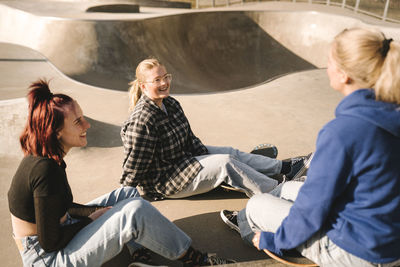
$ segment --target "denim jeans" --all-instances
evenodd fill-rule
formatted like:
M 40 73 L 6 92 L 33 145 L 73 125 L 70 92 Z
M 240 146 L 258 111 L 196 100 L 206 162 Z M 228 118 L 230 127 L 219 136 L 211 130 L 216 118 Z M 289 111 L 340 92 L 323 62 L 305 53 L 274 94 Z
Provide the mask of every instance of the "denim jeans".
M 29 236 L 22 238 L 23 249 L 20 253 L 23 260 L 24 266 L 100 266 L 118 254 L 126 243 L 131 251 L 141 246 L 145 247 L 160 255 L 173 260 L 178 258 L 185 253 L 191 243 L 191 239 L 182 231 L 165 217 L 148 202 L 140 197 L 135 188 L 131 187 L 122 187 L 89 203 L 114 207 L 79 231 L 69 243 L 62 249 L 57 251 L 46 253 L 40 246 L 37 236 Z M 76 219 L 69 217 L 65 223 L 74 223 Z
M 298 192 L 302 185 L 302 182 L 294 182 L 292 181 L 281 184 L 268 194 L 262 194 L 252 197 L 248 202 L 245 209 L 241 210 L 238 215 L 238 222 L 242 239 L 248 244 L 252 246 L 252 240 L 255 231 L 263 231 L 276 232 L 284 218 L 289 214 L 289 211 L 295 200 Z M 303 256 L 311 260 L 321 266 L 337 267 L 341 266 L 346 267 L 370 267 L 377 266 L 388 267 L 400 265 L 400 260 L 392 263 L 382 264 L 373 263 L 366 261 L 347 252 L 334 244 L 324 232 L 320 231 L 312 236 L 308 241 L 296 248 Z
M 203 193 L 207 192 L 217 187 L 224 182 L 234 187 L 243 189 L 247 196 L 251 197 L 256 194 L 265 193 L 269 192 L 277 186 L 278 182 L 268 176 L 280 173 L 282 166 L 282 161 L 255 154 L 246 153 L 230 147 L 223 147 L 207 146 L 209 154 L 195 157 L 203 167 L 203 168 L 194 179 L 192 183 L 179 192 L 168 198 L 181 198 Z

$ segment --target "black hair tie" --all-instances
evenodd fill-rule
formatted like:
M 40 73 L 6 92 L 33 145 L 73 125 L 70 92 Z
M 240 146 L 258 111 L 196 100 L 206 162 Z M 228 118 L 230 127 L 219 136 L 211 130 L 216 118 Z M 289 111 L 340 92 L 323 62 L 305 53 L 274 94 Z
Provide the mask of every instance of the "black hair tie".
M 383 43 L 381 51 L 382 56 L 385 58 L 390 48 L 390 44 L 393 40 L 392 38 L 388 39 L 385 38 L 383 41 Z

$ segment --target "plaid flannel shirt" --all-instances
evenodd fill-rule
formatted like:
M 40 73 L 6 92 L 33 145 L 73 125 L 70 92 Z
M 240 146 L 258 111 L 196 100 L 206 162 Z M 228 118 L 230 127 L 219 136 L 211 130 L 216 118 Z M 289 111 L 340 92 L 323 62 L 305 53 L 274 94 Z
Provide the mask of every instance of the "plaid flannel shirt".
M 194 157 L 199 155 L 203 155 L 209 153 L 207 149 L 197 137 L 193 134 L 188 121 L 178 101 L 171 97 L 165 98 L 163 102 L 168 114 L 163 111 L 150 99 L 146 96 L 142 95 L 129 118 L 124 124 L 121 131 L 121 136 L 124 147 L 125 158 L 123 162 L 123 173 L 120 181 L 123 185 L 134 186 L 140 186 L 146 195 L 155 197 L 172 195 L 178 192 L 191 183 L 202 168 L 201 164 Z

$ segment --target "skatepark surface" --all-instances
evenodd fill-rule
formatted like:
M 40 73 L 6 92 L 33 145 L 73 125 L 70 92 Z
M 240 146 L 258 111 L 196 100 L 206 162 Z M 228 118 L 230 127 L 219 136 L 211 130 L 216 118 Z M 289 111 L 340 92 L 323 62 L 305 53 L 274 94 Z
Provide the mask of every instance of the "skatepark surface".
M 400 27 L 335 7 L 283 2 L 257 3 L 202 10 L 140 6 L 140 12 L 135 14 L 87 13 L 85 9 L 105 1 L 77 2 L 17 1 L 0 1 L 0 202 L 1 241 L 0 260 L 2 266 L 12 267 L 23 265 L 13 240 L 7 201 L 7 192 L 13 175 L 22 157 L 17 140 L 26 120 L 27 104 L 25 98 L 29 84 L 39 78 L 51 79 L 52 92 L 66 93 L 78 101 L 92 126 L 88 131 L 88 147 L 70 150 L 66 158 L 68 178 L 77 203 L 84 203 L 119 186 L 118 182 L 122 170 L 123 150 L 119 134 L 121 124 L 128 116 L 127 84 L 133 77 L 134 68 L 139 61 L 150 55 L 159 57 L 173 75 L 171 94 L 180 101 L 195 134 L 207 145 L 232 146 L 248 152 L 259 143 L 274 143 L 279 149 L 278 159 L 307 154 L 313 151 L 319 129 L 334 117 L 334 109 L 343 96 L 330 88 L 325 68 L 329 43 L 335 35 L 346 27 L 361 26 L 379 27 L 389 38 L 400 39 Z M 237 234 L 224 225 L 219 216 L 220 209 L 243 209 L 248 199 L 243 194 L 217 189 L 209 193 L 184 199 L 152 202 L 163 214 L 191 236 L 195 247 L 237 261 L 233 266 L 285 266 L 271 259 L 265 254 L 245 245 Z M 127 266 L 130 260 L 124 250 L 120 255 L 103 266 Z M 161 262 L 170 266 L 181 266 L 177 263 L 157 258 Z M 295 261 L 304 261 L 298 256 Z

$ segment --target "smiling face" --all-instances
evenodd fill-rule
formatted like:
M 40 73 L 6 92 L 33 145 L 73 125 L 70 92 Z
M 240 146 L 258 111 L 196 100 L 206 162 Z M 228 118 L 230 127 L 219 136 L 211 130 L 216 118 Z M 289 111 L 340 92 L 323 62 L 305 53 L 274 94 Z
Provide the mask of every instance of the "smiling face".
M 60 142 L 63 147 L 65 154 L 73 147 L 83 147 L 87 145 L 86 132 L 89 127 L 90 129 L 90 124 L 84 117 L 81 109 L 78 103 L 75 101 L 70 107 L 70 108 L 66 110 L 63 129 L 58 132 L 57 136 Z
M 171 75 L 167 73 L 165 67 L 161 66 L 157 66 L 145 71 L 143 81 L 140 82 L 140 86 L 143 93 L 153 101 L 160 107 L 161 107 L 163 99 L 169 96 L 169 92 L 171 80 Z

